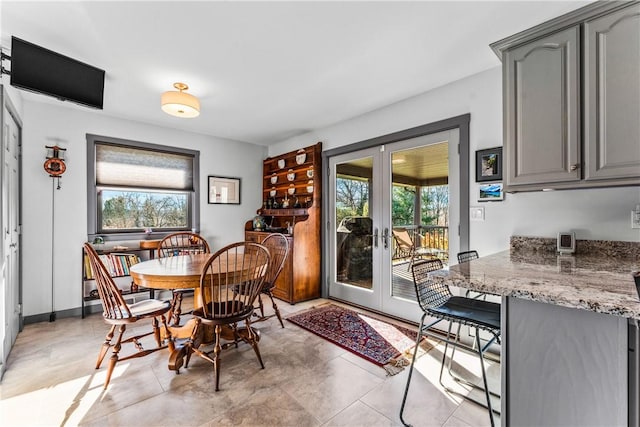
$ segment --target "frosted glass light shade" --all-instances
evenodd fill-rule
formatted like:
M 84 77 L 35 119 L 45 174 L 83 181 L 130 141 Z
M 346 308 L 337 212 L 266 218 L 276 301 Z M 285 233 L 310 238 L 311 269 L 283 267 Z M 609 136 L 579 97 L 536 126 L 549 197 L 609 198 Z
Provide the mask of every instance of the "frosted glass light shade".
M 161 109 L 168 114 L 178 117 L 189 118 L 197 117 L 200 113 L 200 103 L 197 97 L 182 91 L 188 89 L 187 85 L 181 83 L 177 83 L 173 85 L 180 90 L 178 91 L 170 91 L 164 92 L 161 96 Z

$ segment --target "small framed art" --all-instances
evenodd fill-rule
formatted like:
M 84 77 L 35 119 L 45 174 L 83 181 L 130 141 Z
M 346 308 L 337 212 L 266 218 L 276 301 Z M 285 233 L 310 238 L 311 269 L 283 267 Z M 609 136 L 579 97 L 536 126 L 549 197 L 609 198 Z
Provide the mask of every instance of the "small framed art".
M 223 177 L 215 176 L 208 176 L 208 204 L 240 204 L 240 178 Z
M 480 150 L 476 151 L 476 182 L 497 181 L 502 180 L 502 147 L 495 147 L 495 148 Z
M 485 201 L 500 201 L 504 199 L 503 184 L 501 183 L 493 183 L 491 184 L 481 184 L 479 187 L 479 196 L 478 201 L 482 202 Z

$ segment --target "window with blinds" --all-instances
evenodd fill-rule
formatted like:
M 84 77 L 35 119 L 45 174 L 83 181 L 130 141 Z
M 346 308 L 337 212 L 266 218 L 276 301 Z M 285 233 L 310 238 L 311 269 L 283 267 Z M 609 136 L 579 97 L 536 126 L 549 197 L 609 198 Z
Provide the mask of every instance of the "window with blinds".
M 198 192 L 198 168 L 199 152 L 197 151 L 91 135 L 86 135 L 89 143 L 88 152 L 88 188 L 90 203 L 93 207 L 89 213 L 89 235 L 102 235 L 141 234 L 145 235 L 198 228 L 199 197 Z

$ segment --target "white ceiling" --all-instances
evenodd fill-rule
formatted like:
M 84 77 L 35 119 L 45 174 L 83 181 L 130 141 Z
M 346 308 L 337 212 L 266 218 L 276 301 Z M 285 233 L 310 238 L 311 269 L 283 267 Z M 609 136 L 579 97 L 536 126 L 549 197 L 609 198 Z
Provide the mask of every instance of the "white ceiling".
M 43 2 L 0 1 L 2 47 L 7 51 L 13 35 L 103 69 L 106 73 L 104 107 L 102 114 L 211 135 L 266 145 L 363 114 L 498 65 L 499 61 L 488 45 L 493 42 L 589 3 L 585 1 L 460 1 L 298 2 L 128 1 L 89 1 Z M 201 99 L 201 115 L 194 119 L 181 119 L 166 115 L 160 108 L 160 93 L 171 89 L 175 81 L 187 82 L 190 92 Z M 23 92 L 26 99 L 58 103 L 55 99 Z M 72 108 L 84 108 L 67 103 Z

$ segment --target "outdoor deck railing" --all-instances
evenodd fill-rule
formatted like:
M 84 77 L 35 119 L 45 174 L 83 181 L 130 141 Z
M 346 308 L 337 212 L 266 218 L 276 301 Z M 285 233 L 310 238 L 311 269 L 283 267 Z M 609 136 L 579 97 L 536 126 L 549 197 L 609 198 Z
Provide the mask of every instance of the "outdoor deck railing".
M 448 255 L 449 247 L 448 226 L 426 225 L 419 225 L 409 224 L 411 225 L 394 226 L 394 228 L 400 228 L 405 229 L 409 232 L 414 243 L 418 247 L 425 247 L 439 250 Z

